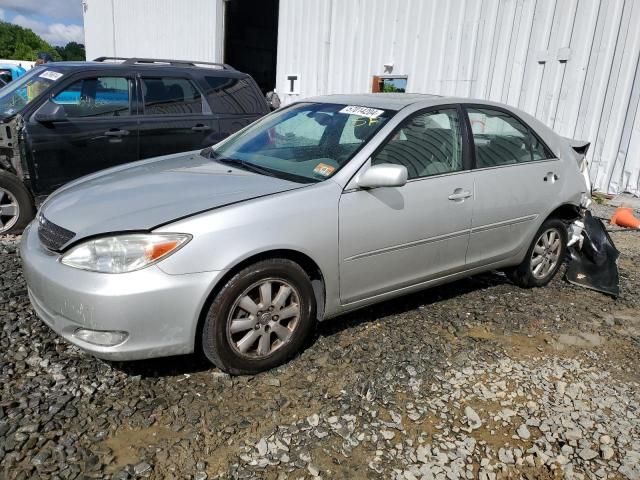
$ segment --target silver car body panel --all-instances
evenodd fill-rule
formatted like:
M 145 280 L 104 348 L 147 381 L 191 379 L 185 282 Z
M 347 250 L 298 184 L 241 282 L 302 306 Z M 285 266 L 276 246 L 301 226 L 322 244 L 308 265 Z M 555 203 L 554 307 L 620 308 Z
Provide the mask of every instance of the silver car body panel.
M 204 157 L 195 152 L 161 157 L 153 161 L 105 171 L 67 187 L 47 200 L 41 211 L 48 220 L 75 233 L 73 243 L 90 236 L 110 232 L 149 230 L 161 224 L 202 211 L 292 189 L 301 188 L 300 184 L 268 176 L 253 174 L 244 170 L 232 168 Z
M 196 326 L 208 292 L 208 287 L 220 276 L 220 272 L 209 272 L 175 276 L 168 275 L 155 266 L 124 275 L 108 275 L 69 268 L 59 262 L 56 254 L 51 253 L 40 244 L 36 230 L 37 224 L 33 223 L 23 234 L 21 245 L 24 273 L 31 302 L 36 312 L 45 323 L 64 338 L 99 357 L 112 360 L 130 360 L 192 352 Z M 115 347 L 103 347 L 82 342 L 72 335 L 79 328 L 102 330 L 126 331 L 129 335 L 125 342 Z
M 314 184 L 297 184 L 216 164 L 193 153 L 149 160 L 95 174 L 63 188 L 44 204 L 42 211 L 49 220 L 85 236 L 130 230 L 187 233 L 193 237 L 189 244 L 154 266 L 131 274 L 107 275 L 75 270 L 60 263 L 57 256 L 41 247 L 33 230 L 24 235 L 21 249 L 29 288 L 42 316 L 60 315 L 75 324 L 79 321 L 64 304 L 94 311 L 95 325 L 107 330 L 122 326 L 128 321 L 133 330 L 152 328 L 159 350 L 138 339 L 128 340 L 129 350 L 121 354 L 120 345 L 101 352 L 87 345 L 79 345 L 101 356 L 115 355 L 120 359 L 192 351 L 198 321 L 208 298 L 233 269 L 258 256 L 294 253 L 306 256 L 320 269 L 324 285 L 324 307 L 321 320 L 389 298 L 484 271 L 521 263 L 537 229 L 554 209 L 567 204 L 577 207 L 588 188 L 580 172 L 576 155 L 568 143 L 531 116 L 501 104 L 458 98 L 380 94 L 325 96 L 304 100 L 399 110 L 355 156 L 329 180 Z M 531 126 L 556 155 L 557 159 L 454 173 L 411 180 L 404 186 L 365 190 L 356 187 L 357 174 L 368 167 L 370 157 L 391 132 L 412 112 L 454 103 L 493 105 L 509 110 Z M 448 199 L 457 191 L 470 192 L 462 201 Z M 52 326 L 76 344 L 65 327 Z M 551 173 L 559 178 L 551 182 L 543 179 Z M 168 287 L 175 280 L 176 290 Z
M 399 287 L 404 287 L 453 272 L 464 270 L 472 218 L 473 196 L 473 180 L 468 171 L 449 175 L 441 175 L 411 180 L 403 188 L 383 188 L 368 190 L 349 190 L 341 196 L 339 211 L 340 242 L 339 246 L 341 299 L 345 304 L 374 296 Z M 452 202 L 448 197 L 456 190 L 468 191 L 471 197 Z

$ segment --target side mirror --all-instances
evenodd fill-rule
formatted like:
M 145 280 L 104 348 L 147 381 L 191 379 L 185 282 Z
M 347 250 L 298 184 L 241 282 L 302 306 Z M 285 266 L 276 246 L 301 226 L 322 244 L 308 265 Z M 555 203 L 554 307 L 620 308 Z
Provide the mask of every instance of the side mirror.
M 401 165 L 389 164 L 381 164 L 370 167 L 357 178 L 356 183 L 358 187 L 365 189 L 384 187 L 401 187 L 407 183 L 408 175 L 407 168 Z
M 51 101 L 47 101 L 37 110 L 33 117 L 36 122 L 45 124 L 47 123 L 60 122 L 67 121 L 67 117 L 65 112 L 63 106 L 55 103 Z

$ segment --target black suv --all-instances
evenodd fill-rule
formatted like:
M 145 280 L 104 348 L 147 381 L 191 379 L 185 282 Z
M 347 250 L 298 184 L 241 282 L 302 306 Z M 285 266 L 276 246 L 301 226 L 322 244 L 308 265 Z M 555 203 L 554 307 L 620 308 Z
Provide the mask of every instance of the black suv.
M 20 232 L 32 218 L 37 204 L 58 187 L 78 177 L 120 164 L 162 155 L 199 149 L 214 144 L 269 112 L 267 101 L 252 78 L 224 64 L 133 58 L 128 59 L 102 57 L 90 62 L 58 62 L 39 66 L 0 90 L 0 234 Z

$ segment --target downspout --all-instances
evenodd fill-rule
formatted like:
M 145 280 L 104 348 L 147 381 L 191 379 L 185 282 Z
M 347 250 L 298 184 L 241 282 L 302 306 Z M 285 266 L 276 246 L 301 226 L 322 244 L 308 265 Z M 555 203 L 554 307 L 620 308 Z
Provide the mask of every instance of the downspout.
M 111 0 L 112 26 L 112 38 L 113 56 L 117 58 L 116 45 L 116 35 L 115 28 L 116 30 L 115 16 L 115 12 L 114 1 L 116 0 Z
M 322 92 L 316 92 L 316 94 L 329 94 L 329 66 L 331 47 L 333 20 L 333 6 L 334 0 L 329 0 L 329 4 L 328 27 L 326 34 L 324 43 L 325 45 L 324 59 L 325 71 L 324 88 Z

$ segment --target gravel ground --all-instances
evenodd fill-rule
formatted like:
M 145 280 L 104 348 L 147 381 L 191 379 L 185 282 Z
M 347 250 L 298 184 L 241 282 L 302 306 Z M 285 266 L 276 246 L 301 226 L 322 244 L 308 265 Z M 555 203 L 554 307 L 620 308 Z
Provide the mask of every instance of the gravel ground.
M 13 478 L 325 478 L 457 479 L 536 478 L 640 479 L 640 374 L 637 369 L 640 347 L 639 285 L 640 241 L 638 232 L 611 233 L 620 251 L 621 295 L 617 300 L 567 284 L 559 277 L 545 289 L 521 290 L 494 272 L 388 302 L 321 324 L 302 355 L 277 370 L 260 375 L 231 378 L 191 356 L 118 364 L 96 360 L 58 338 L 36 317 L 29 304 L 16 250 L 19 238 L 0 237 L 0 477 Z M 596 214 L 607 216 L 611 210 L 597 206 Z

